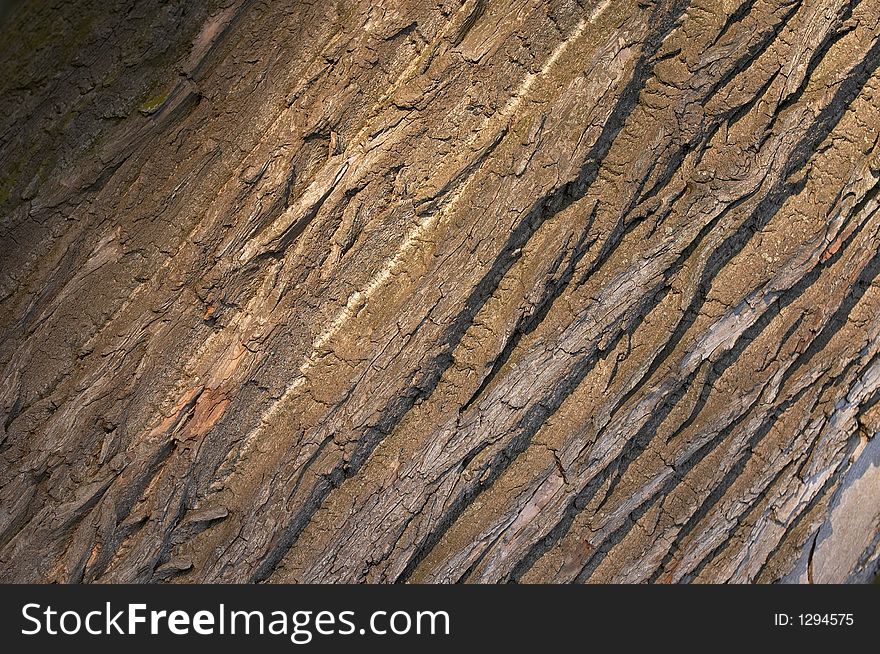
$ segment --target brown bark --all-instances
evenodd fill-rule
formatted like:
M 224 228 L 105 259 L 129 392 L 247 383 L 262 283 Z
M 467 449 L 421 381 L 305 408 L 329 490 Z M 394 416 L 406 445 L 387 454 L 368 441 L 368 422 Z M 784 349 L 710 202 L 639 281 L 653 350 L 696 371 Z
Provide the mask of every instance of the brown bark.
M 5 581 L 760 582 L 868 581 L 880 559 L 880 328 L 880 186 L 880 4 L 855 0 L 409 0 L 331 3 L 157 1 L 133 3 L 21 3 L 8 10 L 2 26 L 0 296 L 0 579 Z

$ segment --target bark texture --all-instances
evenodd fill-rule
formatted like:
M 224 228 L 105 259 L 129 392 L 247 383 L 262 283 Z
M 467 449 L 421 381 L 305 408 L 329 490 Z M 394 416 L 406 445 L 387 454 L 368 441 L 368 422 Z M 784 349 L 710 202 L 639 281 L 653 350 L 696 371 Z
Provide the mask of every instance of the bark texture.
M 75 582 L 773 582 L 868 581 L 880 559 L 880 204 L 880 3 L 870 0 L 382 0 L 330 2 L 32 2 L 6 9 L 0 36 L 0 371 L 0 580 Z

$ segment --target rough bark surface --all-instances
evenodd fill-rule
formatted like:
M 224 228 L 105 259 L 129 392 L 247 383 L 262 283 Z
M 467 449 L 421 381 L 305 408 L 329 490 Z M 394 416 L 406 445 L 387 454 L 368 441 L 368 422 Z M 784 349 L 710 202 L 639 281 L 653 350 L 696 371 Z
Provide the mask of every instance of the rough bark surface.
M 112 582 L 677 582 L 868 581 L 880 559 L 880 213 L 880 4 L 871 0 L 355 0 L 340 2 L 33 2 L 7 8 L 0 34 L 0 385 L 0 579 L 5 581 Z

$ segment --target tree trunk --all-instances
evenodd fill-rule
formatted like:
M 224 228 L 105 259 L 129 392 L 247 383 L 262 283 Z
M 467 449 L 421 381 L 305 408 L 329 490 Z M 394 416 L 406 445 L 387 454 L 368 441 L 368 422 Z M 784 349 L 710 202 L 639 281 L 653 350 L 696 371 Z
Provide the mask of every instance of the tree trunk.
M 2 26 L 0 300 L 0 577 L 3 581 L 116 582 L 833 582 L 872 580 L 880 558 L 880 200 L 880 2 L 852 0 L 482 0 L 257 3 L 249 0 L 47 3 L 30 0 L 6 8 Z

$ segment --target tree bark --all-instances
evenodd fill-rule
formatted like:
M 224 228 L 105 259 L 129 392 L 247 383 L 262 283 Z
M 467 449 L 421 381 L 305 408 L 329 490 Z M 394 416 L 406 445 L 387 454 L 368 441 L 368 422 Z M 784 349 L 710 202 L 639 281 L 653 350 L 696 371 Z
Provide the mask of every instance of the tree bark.
M 4 10 L 0 107 L 0 304 L 0 580 L 20 582 L 863 582 L 874 578 L 880 559 L 880 204 L 880 3 L 855 0 L 382 0 L 310 3 L 239 0 L 46 4 L 29 0 Z

